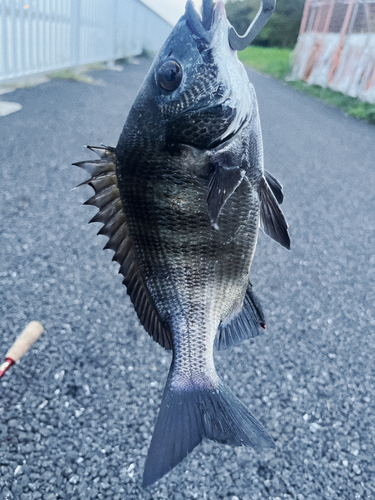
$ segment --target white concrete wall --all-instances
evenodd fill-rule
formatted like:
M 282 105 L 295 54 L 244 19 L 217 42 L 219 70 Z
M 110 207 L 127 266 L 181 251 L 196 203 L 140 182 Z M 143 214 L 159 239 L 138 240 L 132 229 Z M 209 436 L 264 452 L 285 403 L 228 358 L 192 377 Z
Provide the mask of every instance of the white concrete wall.
M 139 0 L 29 0 L 0 0 L 0 83 L 21 77 L 59 70 L 80 65 L 113 60 L 138 55 L 144 50 L 156 52 L 170 34 L 172 26 Z
M 339 51 L 340 33 L 324 33 L 308 32 L 300 35 L 295 49 L 292 75 L 292 79 L 304 80 L 308 83 L 330 88 L 371 103 L 375 103 L 375 33 L 358 33 L 347 35 L 344 40 L 342 49 Z M 336 67 L 335 71 L 331 73 L 332 67 Z

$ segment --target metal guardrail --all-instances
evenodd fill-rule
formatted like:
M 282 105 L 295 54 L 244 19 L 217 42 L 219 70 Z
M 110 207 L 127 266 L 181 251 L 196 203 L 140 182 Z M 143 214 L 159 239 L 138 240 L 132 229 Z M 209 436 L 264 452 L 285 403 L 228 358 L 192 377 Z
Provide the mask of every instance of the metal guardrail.
M 170 34 L 172 26 L 139 0 L 0 0 L 0 83 L 22 77 L 61 70 L 82 65 L 114 60 L 141 54 L 144 50 L 155 53 Z
M 308 32 L 333 33 L 342 33 L 343 31 L 348 34 L 357 33 L 368 33 L 375 32 L 375 0 L 306 0 L 304 12 L 301 24 L 301 33 Z

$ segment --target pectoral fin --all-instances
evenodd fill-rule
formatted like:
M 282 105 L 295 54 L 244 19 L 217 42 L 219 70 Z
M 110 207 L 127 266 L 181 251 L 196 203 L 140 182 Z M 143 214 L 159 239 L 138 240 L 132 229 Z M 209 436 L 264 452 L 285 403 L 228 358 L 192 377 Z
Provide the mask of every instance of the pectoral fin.
M 260 225 L 265 232 L 267 234 L 276 241 L 286 248 L 290 250 L 290 238 L 288 232 L 288 225 L 274 195 L 264 176 L 262 180 L 261 194 Z
M 269 172 L 265 169 L 264 174 L 266 179 L 275 197 L 279 204 L 282 204 L 284 197 L 282 184 Z
M 209 184 L 209 192 L 207 198 L 208 213 L 210 218 L 211 224 L 215 229 L 219 229 L 218 223 L 217 223 L 220 213 L 226 202 L 240 184 L 246 172 L 238 167 L 225 167 L 219 164 L 215 164 L 215 170 Z

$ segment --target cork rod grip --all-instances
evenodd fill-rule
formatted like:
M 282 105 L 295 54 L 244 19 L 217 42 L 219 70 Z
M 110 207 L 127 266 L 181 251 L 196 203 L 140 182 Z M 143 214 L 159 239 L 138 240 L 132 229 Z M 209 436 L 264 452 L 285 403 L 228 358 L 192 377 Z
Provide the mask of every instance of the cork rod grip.
M 44 330 L 43 326 L 37 321 L 31 321 L 26 327 L 20 335 L 16 340 L 7 353 L 5 357 L 17 361 L 24 355 L 34 342 L 40 337 Z

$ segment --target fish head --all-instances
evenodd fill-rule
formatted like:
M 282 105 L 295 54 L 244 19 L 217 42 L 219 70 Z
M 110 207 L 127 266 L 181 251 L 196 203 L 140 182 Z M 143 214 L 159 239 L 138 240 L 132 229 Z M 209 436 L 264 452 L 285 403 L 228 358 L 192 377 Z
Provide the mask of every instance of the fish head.
M 230 47 L 228 39 L 229 23 L 226 16 L 225 6 L 222 0 L 209 6 L 202 19 L 194 7 L 192 1 L 188 0 L 185 13 L 176 25 L 155 59 L 140 94 L 148 119 L 142 122 L 157 132 L 167 145 L 184 144 L 201 149 L 212 149 L 223 143 L 236 134 L 252 112 L 254 98 L 246 72 L 235 51 Z

